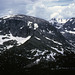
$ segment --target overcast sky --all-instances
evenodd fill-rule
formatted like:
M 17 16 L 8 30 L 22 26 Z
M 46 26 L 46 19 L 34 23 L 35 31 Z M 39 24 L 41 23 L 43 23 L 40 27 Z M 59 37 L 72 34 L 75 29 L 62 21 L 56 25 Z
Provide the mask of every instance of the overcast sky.
M 51 18 L 68 18 L 75 17 L 75 0 L 0 0 L 0 17 L 3 16 L 10 14 L 23 14 L 37 17 L 42 18 L 48 20 Z

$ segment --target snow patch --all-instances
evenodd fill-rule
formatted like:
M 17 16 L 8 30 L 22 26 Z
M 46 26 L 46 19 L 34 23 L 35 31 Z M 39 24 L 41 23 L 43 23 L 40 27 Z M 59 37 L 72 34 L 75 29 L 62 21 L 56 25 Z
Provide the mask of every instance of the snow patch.
M 31 36 L 25 37 L 27 38 L 17 37 L 19 36 L 15 37 L 11 34 L 10 35 L 10 39 L 15 40 L 16 40 L 19 45 L 23 44 L 24 43 L 31 38 Z
M 65 23 L 69 20 L 67 19 L 62 19 L 58 18 L 57 21 L 59 23 Z
M 45 32 L 45 30 L 42 30 L 42 32 Z
M 22 29 L 23 29 L 24 26 L 23 26 L 21 27 L 19 28 Z
M 4 20 L 4 25 L 6 22 L 6 20 Z
M 41 52 L 43 51 L 37 50 L 35 49 L 36 54 L 33 56 L 37 56 L 41 55 Z
M 2 32 L 1 30 L 0 32 Z
M 49 60 L 51 57 L 54 61 L 55 60 L 54 56 L 57 54 L 51 51 L 51 53 L 47 55 L 46 59 Z
M 63 48 L 62 47 L 62 51 L 58 50 L 57 48 L 51 47 L 51 48 L 55 50 L 59 53 L 63 54 L 64 52 Z
M 46 37 L 44 37 L 48 40 L 52 40 L 50 38 Z
M 75 22 L 74 20 L 72 23 L 73 25 Z
M 39 56 L 43 56 L 41 57 L 34 62 L 38 62 L 42 59 L 41 58 L 48 60 L 51 58 L 54 60 L 55 60 L 54 55 L 55 57 L 56 53 L 51 51 L 49 54 L 49 50 L 39 51 L 41 50 L 36 49 L 32 49 L 31 52 L 32 53 L 34 54 L 35 52 L 34 58 Z M 28 59 L 33 59 L 30 57 L 28 57 Z M 48 53 L 47 54 L 47 55 L 44 54 Z M 45 55 L 45 56 L 44 57 L 44 55 Z
M 41 55 L 43 55 L 49 51 L 47 50 L 46 50 L 42 52 Z
M 66 27 L 65 30 L 67 29 Z
M 45 37 L 46 39 L 51 41 L 57 44 L 62 45 L 62 43 L 60 43 L 51 39 L 47 37 Z
M 52 40 L 53 42 L 57 44 L 61 45 L 63 44 L 56 41 Z
M 61 33 L 64 34 L 66 33 L 62 31 Z
M 47 57 L 47 60 L 50 59 L 50 55 L 47 55 L 46 59 Z
M 2 39 L 3 37 L 7 37 L 7 35 L 0 35 L 0 44 L 3 45 L 3 42 L 8 41 L 8 39 Z
M 7 49 L 9 49 L 13 47 L 13 45 L 9 45 L 8 47 L 7 45 Z
M 52 31 L 49 31 L 49 33 L 52 33 Z
M 70 23 L 72 20 L 74 19 L 70 19 Z
M 26 57 L 29 59 L 33 59 L 35 58 L 30 57 Z
M 22 56 L 20 53 L 19 56 Z
M 34 29 L 35 31 L 38 27 L 38 24 L 36 23 L 34 23 Z
M 75 30 L 75 28 L 72 29 Z
M 57 54 L 55 52 L 54 54 L 51 50 L 50 56 L 55 60 L 54 56 Z
M 31 53 L 36 52 L 34 51 L 41 53 L 39 52 L 43 52 L 37 49 L 33 49 L 32 48 Z
M 29 28 L 32 28 L 32 23 L 34 22 L 29 21 L 28 22 L 27 26 L 29 26 Z
M 33 28 L 32 23 L 34 22 L 29 21 L 28 22 L 27 26 L 29 26 L 29 28 Z M 39 27 L 37 23 L 34 23 L 34 30 L 35 30 Z
M 69 31 L 66 30 L 64 31 L 72 34 L 75 34 L 75 31 Z
M 44 54 L 48 52 L 48 50 L 41 51 L 37 49 L 32 49 L 31 52 L 32 53 L 36 52 L 34 56 L 44 55 Z
M 15 37 L 10 33 L 9 36 L 7 34 L 6 35 L 0 35 L 0 44 L 3 44 L 3 42 L 10 41 L 10 40 L 16 40 L 19 46 L 20 45 L 26 42 L 28 40 L 31 38 L 31 36 L 29 36 L 25 38 L 22 38 L 22 37 L 18 37 L 19 36 Z M 8 38 L 2 39 L 3 37 L 7 37 Z M 8 39 L 9 38 L 9 39 Z
M 2 18 L 4 19 L 8 19 L 6 18 L 14 17 L 14 15 L 8 15 L 4 17 Z
M 36 37 L 34 37 L 38 40 L 42 40 L 40 38 Z
M 37 63 L 37 65 L 40 61 L 40 59 L 38 59 L 33 63 Z

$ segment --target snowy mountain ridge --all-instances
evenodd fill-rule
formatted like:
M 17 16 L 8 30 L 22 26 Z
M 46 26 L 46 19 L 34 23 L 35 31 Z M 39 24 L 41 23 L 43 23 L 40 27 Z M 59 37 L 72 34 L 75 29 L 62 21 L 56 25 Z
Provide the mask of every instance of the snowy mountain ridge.
M 48 21 L 53 24 L 55 23 L 53 22 L 61 23 L 65 23 L 70 19 L 66 19 L 58 18 L 53 18 Z
M 50 22 L 55 28 L 59 29 L 63 27 L 63 26 L 69 19 L 56 18 L 51 18 L 53 19 L 49 20 L 49 24 Z
M 69 42 L 68 40 L 64 38 L 60 32 L 53 26 L 52 25 L 52 24 L 47 21 L 46 20 L 34 17 L 25 15 L 15 15 L 11 17 L 1 18 L 0 19 L 0 60 L 1 58 L 0 62 L 1 66 L 0 67 L 1 71 L 3 71 L 3 72 L 7 70 L 7 72 L 9 71 L 11 72 L 15 70 L 19 70 L 20 68 L 23 70 L 20 70 L 26 72 L 28 70 L 29 72 L 29 68 L 33 69 L 32 68 L 37 66 L 42 69 L 43 68 L 47 68 L 45 69 L 49 68 L 50 69 L 55 68 L 56 70 L 57 66 L 60 68 L 64 67 L 64 63 L 66 68 L 67 64 L 65 63 L 69 62 L 69 65 L 71 65 L 71 61 L 70 63 L 69 59 L 73 59 L 73 56 L 75 49 Z M 15 69 L 12 69 L 13 67 Z M 73 60 L 72 62 L 74 62 Z M 72 65 L 74 65 L 73 63 Z M 16 65 L 16 69 L 15 67 Z M 70 56 L 72 57 L 69 57 Z M 4 66 L 5 65 L 7 66 Z M 11 67 L 12 65 L 12 68 Z

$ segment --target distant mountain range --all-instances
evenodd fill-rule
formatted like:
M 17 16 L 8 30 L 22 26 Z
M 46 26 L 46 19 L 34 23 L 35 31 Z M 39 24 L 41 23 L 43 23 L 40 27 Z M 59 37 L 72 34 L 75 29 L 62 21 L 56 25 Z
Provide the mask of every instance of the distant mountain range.
M 60 31 L 63 35 L 63 36 L 69 40 L 71 44 L 75 46 L 75 18 L 72 18 L 68 20 L 63 26 L 60 30 Z
M 49 20 L 49 24 L 50 23 L 58 29 L 60 29 L 69 19 L 56 18 L 53 18 Z
M 61 32 L 59 33 L 63 33 L 62 34 L 65 38 L 69 40 L 70 44 L 74 45 L 75 47 L 75 18 L 68 19 L 64 22 L 66 23 L 60 22 L 58 21 L 60 20 L 58 20 L 54 18 L 55 19 L 51 19 L 49 22 L 56 28 Z M 63 20 L 62 18 L 61 21 Z
M 69 33 L 69 27 L 67 28 L 65 27 L 68 27 L 66 25 L 68 25 L 72 23 L 75 24 L 71 21 L 73 21 L 73 19 L 65 23 L 60 29 L 56 29 L 57 27 L 58 22 L 56 20 L 53 25 L 47 21 L 43 19 L 38 18 L 30 16 L 22 15 L 12 15 L 0 18 L 0 71 L 12 74 L 11 73 L 13 74 L 17 72 L 17 73 L 21 72 L 22 73 L 28 73 L 35 69 L 38 71 L 40 68 L 40 70 L 45 69 L 55 70 L 58 69 L 70 69 L 70 67 L 74 67 L 75 63 L 74 64 L 75 60 L 74 58 L 75 56 L 74 54 L 75 48 L 68 40 L 66 33 Z M 63 35 L 60 33 L 64 32 L 65 31 L 65 32 Z M 74 26 L 72 29 L 74 30 Z M 68 29 L 66 31 L 65 28 Z M 71 61 L 72 59 L 72 63 Z

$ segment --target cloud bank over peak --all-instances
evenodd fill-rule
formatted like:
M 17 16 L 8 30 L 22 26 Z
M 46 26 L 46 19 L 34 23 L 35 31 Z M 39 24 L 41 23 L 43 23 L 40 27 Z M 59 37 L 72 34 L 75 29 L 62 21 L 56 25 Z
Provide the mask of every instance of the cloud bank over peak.
M 36 0 L 38 1 L 34 0 L 5 0 L 7 1 L 3 0 L 0 0 L 0 4 L 1 2 L 0 7 L 0 16 L 2 16 L 10 14 L 24 14 L 37 17 L 42 18 L 48 20 L 51 18 L 68 18 L 75 17 L 74 14 L 75 16 L 75 0 Z

